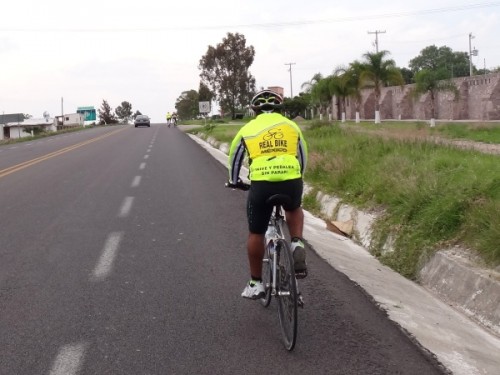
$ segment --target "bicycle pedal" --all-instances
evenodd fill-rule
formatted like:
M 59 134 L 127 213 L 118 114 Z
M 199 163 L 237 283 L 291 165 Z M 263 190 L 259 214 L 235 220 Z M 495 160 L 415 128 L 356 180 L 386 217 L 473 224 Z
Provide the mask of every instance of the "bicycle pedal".
M 307 270 L 303 270 L 301 271 L 295 271 L 296 280 L 297 279 L 302 279 L 306 278 L 308 273 L 307 274 Z

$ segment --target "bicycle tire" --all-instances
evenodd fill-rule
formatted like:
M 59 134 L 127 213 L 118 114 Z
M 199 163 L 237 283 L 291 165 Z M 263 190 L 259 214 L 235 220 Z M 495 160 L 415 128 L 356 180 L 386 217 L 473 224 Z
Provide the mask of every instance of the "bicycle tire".
M 269 248 L 270 247 L 266 246 L 265 253 L 263 260 L 262 269 L 262 281 L 265 287 L 265 296 L 260 299 L 261 304 L 265 307 L 269 306 L 271 300 L 272 284 L 272 259 L 270 255 Z
M 278 312 L 283 341 L 286 349 L 292 351 L 296 343 L 297 335 L 298 315 L 297 286 L 295 277 L 294 264 L 293 259 L 289 245 L 285 240 L 281 239 L 276 242 L 276 250 L 279 255 L 278 259 L 277 274 L 277 292 Z

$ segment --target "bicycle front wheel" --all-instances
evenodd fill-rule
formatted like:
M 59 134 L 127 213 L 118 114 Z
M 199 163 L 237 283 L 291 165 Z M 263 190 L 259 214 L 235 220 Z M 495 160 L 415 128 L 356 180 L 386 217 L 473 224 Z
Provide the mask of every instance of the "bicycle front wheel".
M 279 318 L 284 344 L 287 350 L 292 351 L 295 345 L 297 336 L 297 322 L 298 318 L 297 309 L 297 287 L 296 283 L 293 258 L 288 243 L 284 240 L 278 240 L 276 247 L 277 253 L 279 256 L 277 270 L 277 292 L 278 310 Z

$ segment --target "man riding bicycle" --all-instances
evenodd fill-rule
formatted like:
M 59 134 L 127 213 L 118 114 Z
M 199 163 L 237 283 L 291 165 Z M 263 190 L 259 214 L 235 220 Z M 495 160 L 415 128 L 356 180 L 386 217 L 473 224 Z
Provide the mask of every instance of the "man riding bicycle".
M 171 121 L 172 116 L 170 112 L 167 112 L 166 117 L 167 125 L 169 125 L 170 127 Z
M 249 177 L 251 184 L 247 201 L 247 215 L 249 230 L 247 246 L 251 277 L 242 294 L 243 298 L 258 299 L 266 293 L 262 281 L 262 261 L 265 250 L 264 237 L 273 208 L 265 203 L 270 196 L 277 194 L 285 194 L 291 198 L 291 202 L 283 206 L 292 241 L 291 247 L 293 255 L 296 275 L 300 279 L 307 275 L 305 248 L 302 240 L 304 217 L 302 209 L 303 176 L 307 160 L 307 146 L 300 129 L 297 124 L 279 113 L 284 99 L 278 94 L 270 90 L 263 90 L 256 94 L 251 101 L 251 108 L 257 113 L 257 117 L 242 127 L 231 143 L 229 155 L 229 186 L 237 186 L 240 172 L 245 156 L 249 158 Z

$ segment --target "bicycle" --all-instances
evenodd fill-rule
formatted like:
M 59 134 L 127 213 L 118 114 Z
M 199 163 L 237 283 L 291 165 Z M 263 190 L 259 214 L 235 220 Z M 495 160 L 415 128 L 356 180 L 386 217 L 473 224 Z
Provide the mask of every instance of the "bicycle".
M 293 350 L 295 346 L 297 337 L 298 315 L 298 307 L 304 308 L 304 301 L 298 289 L 298 283 L 295 275 L 293 258 L 289 242 L 285 234 L 285 228 L 286 224 L 282 206 L 286 204 L 291 198 L 286 195 L 278 194 L 270 197 L 266 203 L 273 206 L 273 212 L 269 222 L 265 237 L 265 253 L 263 259 L 262 278 L 265 289 L 265 295 L 260 299 L 261 305 L 267 308 L 270 304 L 273 295 L 277 301 L 278 309 L 278 314 L 283 341 L 285 348 L 289 351 Z M 236 184 L 226 184 L 227 187 L 243 190 L 249 190 L 250 185 L 240 181 Z

